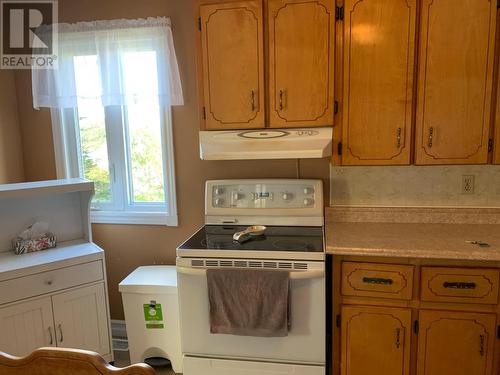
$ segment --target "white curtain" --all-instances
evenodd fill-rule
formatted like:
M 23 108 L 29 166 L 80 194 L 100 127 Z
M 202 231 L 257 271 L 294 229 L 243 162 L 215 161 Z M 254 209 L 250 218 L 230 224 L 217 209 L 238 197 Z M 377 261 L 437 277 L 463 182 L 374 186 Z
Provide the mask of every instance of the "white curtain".
M 74 56 L 96 55 L 100 79 L 100 91 L 98 96 L 103 106 L 118 105 L 125 105 L 130 97 L 145 99 L 157 99 L 164 106 L 183 105 L 183 96 L 169 18 L 160 17 L 154 18 L 131 20 L 126 19 L 105 21 L 81 22 L 74 24 L 57 24 L 58 40 L 58 65 L 56 69 L 32 69 L 33 106 L 37 109 L 41 107 L 56 108 L 77 108 L 78 96 L 87 95 L 76 90 L 74 66 Z M 125 88 L 120 77 L 121 65 L 121 55 L 128 52 L 152 52 L 156 53 L 158 90 L 151 92 L 134 92 L 132 88 Z M 137 74 L 139 79 L 142 72 L 138 69 Z

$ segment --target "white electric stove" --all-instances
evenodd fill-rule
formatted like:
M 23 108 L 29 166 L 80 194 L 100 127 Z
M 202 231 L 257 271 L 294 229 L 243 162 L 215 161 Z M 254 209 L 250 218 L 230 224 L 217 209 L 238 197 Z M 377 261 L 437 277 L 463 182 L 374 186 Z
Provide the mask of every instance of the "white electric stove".
M 228 180 L 208 181 L 206 185 L 205 206 L 205 226 L 177 248 L 177 264 L 184 375 L 274 375 L 286 373 L 301 375 L 325 375 L 325 273 L 323 197 L 322 181 L 318 180 L 267 179 L 263 180 Z M 210 334 L 208 297 L 206 275 L 206 268 L 270 269 L 290 271 L 290 304 L 291 326 L 287 337 L 256 337 L 216 334 Z M 267 227 L 261 235 L 247 236 L 240 242 L 233 239 L 233 235 L 255 225 Z

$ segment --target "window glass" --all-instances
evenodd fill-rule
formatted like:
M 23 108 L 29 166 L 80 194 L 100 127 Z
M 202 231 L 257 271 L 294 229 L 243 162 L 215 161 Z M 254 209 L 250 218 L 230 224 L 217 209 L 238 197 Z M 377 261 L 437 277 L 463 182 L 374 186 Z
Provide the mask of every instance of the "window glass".
M 95 195 L 92 202 L 108 202 L 112 201 L 109 161 L 104 110 L 98 98 L 100 90 L 100 83 L 97 58 L 94 54 L 87 56 L 78 56 L 74 57 L 74 62 L 76 89 L 78 96 L 78 107 L 77 114 L 80 142 L 80 174 L 95 183 Z
M 132 204 L 139 203 L 165 203 L 165 195 L 162 140 L 160 108 L 157 97 L 158 85 L 156 55 L 154 51 L 124 53 L 122 57 L 122 66 L 123 82 L 126 92 L 131 94 L 127 96 L 127 104 L 124 112 L 125 116 L 128 166 L 130 193 L 129 199 Z

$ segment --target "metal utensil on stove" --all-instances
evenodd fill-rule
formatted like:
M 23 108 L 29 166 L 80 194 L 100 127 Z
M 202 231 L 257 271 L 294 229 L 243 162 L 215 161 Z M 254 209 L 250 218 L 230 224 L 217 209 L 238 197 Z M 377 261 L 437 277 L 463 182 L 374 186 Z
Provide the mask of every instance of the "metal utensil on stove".
M 233 240 L 237 241 L 241 243 L 246 241 L 250 239 L 253 236 L 258 236 L 263 235 L 266 229 L 266 227 L 261 225 L 257 225 L 255 226 L 251 226 L 242 231 L 234 233 L 233 238 Z

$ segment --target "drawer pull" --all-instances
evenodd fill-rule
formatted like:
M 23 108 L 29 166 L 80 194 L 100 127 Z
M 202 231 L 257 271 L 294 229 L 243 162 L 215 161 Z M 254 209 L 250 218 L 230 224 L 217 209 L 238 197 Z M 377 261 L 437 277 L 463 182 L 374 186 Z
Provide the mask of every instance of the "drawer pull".
M 281 89 L 279 91 L 279 110 L 282 111 L 283 111 L 284 107 L 284 100 L 283 102 L 284 91 L 285 90 Z
M 51 280 L 47 280 L 46 282 L 46 286 L 47 285 L 51 286 L 53 283 L 53 281 Z
M 371 284 L 386 285 L 391 285 L 393 284 L 393 280 L 392 279 L 378 278 L 367 277 L 363 277 L 363 280 L 362 278 L 363 283 Z
M 53 343 L 53 338 L 52 331 L 52 327 L 48 327 L 49 336 L 50 338 L 49 345 L 51 345 L 52 347 Z
M 400 342 L 401 338 L 401 330 L 402 329 L 398 328 L 396 330 L 396 338 L 395 345 L 398 350 L 400 348 L 401 340 Z
M 429 128 L 428 144 L 428 148 L 432 148 L 433 144 L 434 130 L 434 128 L 432 127 Z
M 479 352 L 482 357 L 484 356 L 485 352 L 485 336 L 483 335 L 481 335 L 479 336 L 480 340 L 480 345 Z
M 476 288 L 476 283 L 472 282 L 444 282 L 443 285 L 444 288 L 451 289 L 467 289 L 467 290 Z
M 61 324 L 58 324 L 58 327 L 60 335 L 59 342 L 62 343 L 64 339 L 63 334 L 62 328 Z
M 400 126 L 397 130 L 397 138 L 396 136 L 397 140 L 396 145 L 398 149 L 401 147 L 401 141 L 402 129 Z

